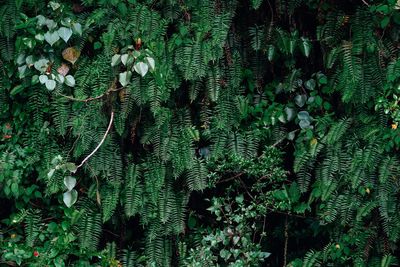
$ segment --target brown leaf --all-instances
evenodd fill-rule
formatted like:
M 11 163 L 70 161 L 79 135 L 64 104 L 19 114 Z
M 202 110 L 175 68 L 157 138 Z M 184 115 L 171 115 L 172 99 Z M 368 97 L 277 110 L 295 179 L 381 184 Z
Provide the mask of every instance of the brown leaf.
M 62 63 L 60 67 L 57 70 L 57 72 L 63 76 L 66 76 L 68 73 L 70 69 L 68 65 L 64 63 Z
M 66 48 L 62 53 L 63 58 L 67 61 L 73 64 L 76 62 L 80 55 L 80 51 L 73 47 L 68 47 L 70 48 Z

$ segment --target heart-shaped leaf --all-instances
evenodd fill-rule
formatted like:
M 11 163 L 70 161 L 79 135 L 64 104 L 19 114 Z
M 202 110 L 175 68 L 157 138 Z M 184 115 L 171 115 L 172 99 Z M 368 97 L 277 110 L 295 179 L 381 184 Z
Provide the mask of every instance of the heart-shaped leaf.
M 119 82 L 120 82 L 122 86 L 126 86 L 130 81 L 132 74 L 132 72 L 130 71 L 126 71 L 124 72 L 119 74 Z
M 34 64 L 34 68 L 41 72 L 45 72 L 48 66 L 49 62 L 49 60 L 45 59 L 41 59 L 37 61 Z
M 58 33 L 58 32 L 54 31 L 56 32 L 46 32 L 44 35 L 45 40 L 52 46 L 60 39 L 60 37 Z
M 75 85 L 75 80 L 73 76 L 72 75 L 68 75 L 66 76 L 65 77 L 65 84 L 70 87 L 74 87 Z
M 310 127 L 310 121 L 308 120 L 300 120 L 299 124 L 300 128 L 305 129 Z
M 60 67 L 57 70 L 57 71 L 60 75 L 65 76 L 68 74 L 69 70 L 69 66 L 67 64 L 63 63 L 62 63 Z
M 307 96 L 303 94 L 302 95 L 298 95 L 295 97 L 295 101 L 296 105 L 300 106 L 298 107 L 303 107 L 307 99 Z
M 37 17 L 36 15 L 37 21 L 38 26 L 42 26 L 46 24 L 46 18 L 42 15 L 38 15 Z
M 297 115 L 300 121 L 301 120 L 305 120 L 310 121 L 311 119 L 311 118 L 308 112 L 306 111 L 300 111 Z
M 288 121 L 292 121 L 290 120 L 294 119 L 295 115 L 295 110 L 292 108 L 286 107 L 285 110 L 286 116 Z
M 311 80 L 307 80 L 304 85 L 305 85 L 305 86 L 309 91 L 310 89 L 310 91 L 315 89 L 316 83 L 314 79 L 309 79 Z
M 63 195 L 63 201 L 67 207 L 70 207 L 76 203 L 78 195 L 78 193 L 74 188 L 73 190 L 65 192 Z
M 289 140 L 294 140 L 295 136 L 295 131 L 292 131 L 288 133 L 287 138 Z
M 19 77 L 21 79 L 25 77 L 25 73 L 27 68 L 27 65 L 23 65 L 23 66 L 18 67 Z
M 82 25 L 79 23 L 72 23 L 72 30 L 76 33 L 80 35 L 82 35 Z
M 57 23 L 53 20 L 49 19 L 47 19 L 46 18 L 45 23 L 49 30 L 52 30 L 56 28 L 57 27 Z
M 53 11 L 61 7 L 60 3 L 54 2 L 55 1 L 50 1 L 49 3 L 50 7 L 54 10 Z
M 121 61 L 121 56 L 120 54 L 116 54 L 112 57 L 111 62 L 111 66 L 115 66 L 119 64 Z
M 69 28 L 64 27 L 60 27 L 57 32 L 58 32 L 59 36 L 60 37 L 67 43 L 70 38 L 72 35 L 72 30 Z
M 146 63 L 142 62 L 139 62 L 134 65 L 134 70 L 143 77 L 145 76 L 148 71 L 149 67 Z
M 126 65 L 128 58 L 128 54 L 123 54 L 121 57 L 121 62 L 125 65 Z
M 67 47 L 62 53 L 63 58 L 67 61 L 73 64 L 76 62 L 80 55 L 80 51 L 77 49 L 73 47 Z
M 31 55 L 27 57 L 26 57 L 25 61 L 28 66 L 30 66 L 34 64 L 34 60 L 32 55 Z
M 51 91 L 55 89 L 56 85 L 56 82 L 54 80 L 48 79 L 45 83 L 46 88 Z
M 41 84 L 45 84 L 48 80 L 48 76 L 46 75 L 40 75 L 39 78 L 39 80 Z
M 64 178 L 64 184 L 67 188 L 69 192 L 70 191 L 75 187 L 76 183 L 76 178 L 75 178 L 71 176 L 68 176 Z
M 65 80 L 64 76 L 60 74 L 57 74 L 55 77 L 56 81 L 60 83 L 61 84 L 63 84 Z
M 148 65 L 152 71 L 155 69 L 155 60 L 151 57 L 147 57 L 145 58 L 148 64 Z
M 75 173 L 77 169 L 77 165 L 76 167 L 75 163 L 71 162 L 66 163 L 64 164 L 64 168 L 73 173 Z

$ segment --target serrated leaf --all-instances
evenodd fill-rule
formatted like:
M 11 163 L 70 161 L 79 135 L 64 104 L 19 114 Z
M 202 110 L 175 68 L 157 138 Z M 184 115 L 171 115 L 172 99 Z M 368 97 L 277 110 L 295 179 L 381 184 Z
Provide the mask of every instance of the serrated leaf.
M 134 65 L 134 69 L 137 73 L 143 77 L 147 74 L 149 67 L 146 63 L 142 62 L 139 62 Z
M 59 32 L 53 31 L 55 32 L 46 32 L 44 35 L 44 37 L 47 43 L 49 43 L 52 47 L 60 38 L 60 37 L 58 33 Z
M 45 84 L 48 80 L 48 76 L 46 75 L 40 75 L 39 78 L 39 80 L 41 84 Z
M 72 35 L 72 30 L 69 28 L 64 27 L 60 27 L 57 32 L 59 36 L 60 37 L 67 43 L 70 38 Z
M 48 79 L 45 83 L 46 88 L 51 91 L 55 89 L 56 85 L 56 82 L 54 80 Z
M 67 188 L 69 192 L 70 191 L 76 186 L 76 178 L 75 178 L 71 176 L 68 176 L 64 178 L 64 184 Z
M 132 74 L 132 72 L 130 71 L 126 71 L 124 72 L 119 74 L 119 82 L 120 82 L 122 86 L 126 86 L 130 81 Z
M 67 207 L 70 207 L 76 203 L 78 195 L 78 193 L 74 188 L 73 190 L 65 192 L 63 195 L 63 201 Z
M 121 64 L 121 56 L 120 54 L 117 54 L 113 55 L 113 56 L 111 60 L 111 66 L 115 66 L 119 64 L 120 62 Z

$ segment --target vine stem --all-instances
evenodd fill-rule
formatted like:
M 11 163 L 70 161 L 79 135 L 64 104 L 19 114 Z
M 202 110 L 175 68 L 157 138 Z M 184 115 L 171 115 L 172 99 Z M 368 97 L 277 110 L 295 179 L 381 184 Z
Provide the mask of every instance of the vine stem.
M 83 166 L 83 164 L 93 156 L 98 150 L 104 142 L 111 128 L 113 122 L 114 116 L 114 111 L 111 111 L 110 121 L 107 129 L 102 139 L 93 151 L 87 156 L 85 158 L 82 162 L 78 165 L 73 173 L 75 173 L 79 168 Z

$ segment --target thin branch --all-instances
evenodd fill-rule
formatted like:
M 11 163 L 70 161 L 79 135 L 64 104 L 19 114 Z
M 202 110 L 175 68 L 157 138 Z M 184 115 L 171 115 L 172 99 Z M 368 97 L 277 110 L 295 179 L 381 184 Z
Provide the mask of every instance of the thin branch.
M 237 174 L 231 177 L 221 180 L 217 181 L 216 183 L 218 184 L 230 181 L 235 179 L 243 175 L 244 174 L 243 172 L 238 174 Z
M 371 5 L 369 3 L 364 0 L 362 0 L 363 3 L 369 7 Z
M 79 168 L 83 166 L 83 165 L 88 159 L 94 155 L 101 146 L 105 140 L 111 128 L 113 122 L 114 116 L 114 111 L 111 111 L 110 121 L 107 129 L 102 139 L 95 149 L 77 166 L 74 172 L 75 173 Z
M 111 88 L 107 90 L 107 91 L 100 95 L 95 97 L 91 97 L 86 99 L 81 99 L 75 98 L 71 96 L 64 95 L 60 93 L 58 93 L 59 95 L 72 101 L 83 102 L 87 103 L 88 102 L 101 99 L 102 98 L 107 95 L 111 92 L 115 92 L 124 89 L 124 87 L 120 87 L 120 88 L 113 89 Z

